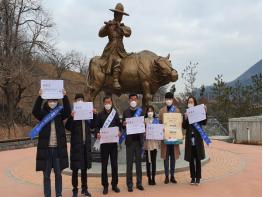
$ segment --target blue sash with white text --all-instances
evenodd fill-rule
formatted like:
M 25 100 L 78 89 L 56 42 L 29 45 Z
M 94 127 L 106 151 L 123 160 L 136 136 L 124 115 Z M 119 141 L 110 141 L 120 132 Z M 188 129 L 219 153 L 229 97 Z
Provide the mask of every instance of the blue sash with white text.
M 212 143 L 208 136 L 201 126 L 199 125 L 201 124 L 196 123 L 192 123 L 194 124 L 191 124 L 199 133 L 204 141 L 205 141 L 205 142 L 208 146 L 211 142 Z
M 103 125 L 103 128 L 108 128 L 114 118 L 116 114 L 116 110 L 114 109 L 113 108 L 110 114 L 109 114 Z
M 59 106 L 57 107 L 44 117 L 28 134 L 31 139 L 35 138 L 40 132 L 44 126 L 45 126 L 55 118 L 63 108 L 63 106 Z

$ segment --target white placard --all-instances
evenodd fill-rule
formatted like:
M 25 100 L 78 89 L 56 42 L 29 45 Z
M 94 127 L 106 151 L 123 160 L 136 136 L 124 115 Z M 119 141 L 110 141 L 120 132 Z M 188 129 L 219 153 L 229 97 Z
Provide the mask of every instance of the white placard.
M 144 118 L 145 117 L 142 116 L 138 117 L 126 118 L 126 129 L 127 135 L 142 133 L 145 133 L 145 129 Z
M 100 144 L 107 143 L 118 143 L 119 141 L 119 128 L 117 127 L 110 127 L 106 128 L 101 128 L 100 131 L 100 136 L 101 136 L 100 140 Z
M 59 99 L 63 98 L 64 81 L 62 80 L 41 80 L 41 87 L 42 93 L 41 97 L 44 99 Z
M 204 104 L 200 104 L 202 105 L 198 105 L 193 107 L 188 108 L 186 112 L 187 112 L 188 120 L 189 120 L 189 124 L 190 124 L 194 123 L 199 122 L 206 119 L 206 113 Z
M 91 102 L 74 102 L 73 105 L 74 116 L 74 120 L 84 120 L 93 119 L 93 103 Z
M 146 139 L 153 140 L 163 140 L 164 138 L 164 125 L 162 124 L 147 124 L 146 127 Z

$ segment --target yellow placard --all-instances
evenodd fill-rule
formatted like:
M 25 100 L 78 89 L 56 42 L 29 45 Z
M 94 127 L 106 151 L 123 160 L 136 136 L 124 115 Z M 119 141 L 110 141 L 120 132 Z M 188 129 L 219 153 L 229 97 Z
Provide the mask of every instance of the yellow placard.
M 164 139 L 170 141 L 180 141 L 183 139 L 182 128 L 182 117 L 181 113 L 164 113 L 163 116 L 163 122 L 165 131 L 164 135 Z

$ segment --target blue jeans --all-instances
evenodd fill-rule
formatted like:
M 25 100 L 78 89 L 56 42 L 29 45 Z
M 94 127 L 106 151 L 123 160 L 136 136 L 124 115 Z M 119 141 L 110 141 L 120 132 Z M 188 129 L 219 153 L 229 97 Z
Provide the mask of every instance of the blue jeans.
M 174 177 L 175 167 L 175 162 L 174 149 L 174 145 L 165 145 L 167 146 L 166 153 L 166 159 L 164 160 L 165 176 L 167 176 L 168 178 L 169 174 L 169 159 L 170 161 L 170 173 L 171 177 Z
M 58 149 L 49 147 L 48 150 L 48 158 L 46 168 L 44 172 L 43 170 L 44 180 L 44 193 L 45 197 L 51 197 L 51 185 L 50 176 L 52 168 L 54 169 L 55 177 L 55 183 L 56 197 L 61 196 L 62 194 L 62 179 L 60 165 L 60 161 L 58 155 Z

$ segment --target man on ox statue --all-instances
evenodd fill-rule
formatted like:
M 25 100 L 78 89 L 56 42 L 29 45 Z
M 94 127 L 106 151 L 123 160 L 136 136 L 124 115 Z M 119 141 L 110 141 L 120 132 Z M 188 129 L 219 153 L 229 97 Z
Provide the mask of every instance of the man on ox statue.
M 122 4 L 118 3 L 115 8 L 116 9 L 109 9 L 114 12 L 114 19 L 107 22 L 103 22 L 106 24 L 100 29 L 99 34 L 100 37 L 104 37 L 108 36 L 109 41 L 103 51 L 101 58 L 103 61 L 103 68 L 105 73 L 113 76 L 113 88 L 117 90 L 121 89 L 121 86 L 119 82 L 119 77 L 121 69 L 120 66 L 121 59 L 130 54 L 126 52 L 126 51 L 123 44 L 123 36 L 128 37 L 131 35 L 131 31 L 130 27 L 125 26 L 123 23 L 121 23 L 123 15 L 129 16 L 128 14 L 124 12 L 124 8 Z

